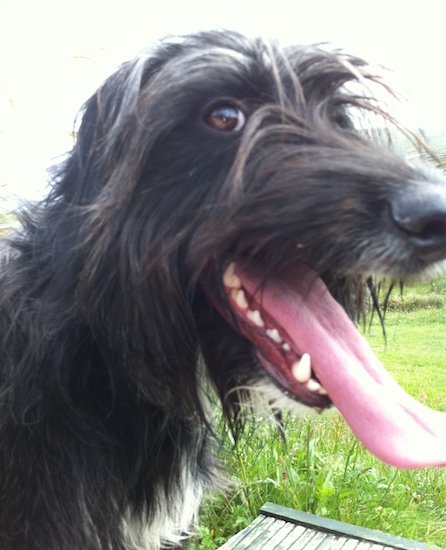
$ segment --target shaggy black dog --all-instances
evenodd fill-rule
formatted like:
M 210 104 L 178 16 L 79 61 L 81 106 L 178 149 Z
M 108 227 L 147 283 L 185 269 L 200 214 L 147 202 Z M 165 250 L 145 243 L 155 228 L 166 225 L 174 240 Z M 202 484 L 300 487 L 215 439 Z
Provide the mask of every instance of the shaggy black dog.
M 320 409 L 335 404 L 364 443 L 382 459 L 401 467 L 446 463 L 446 422 L 405 395 L 385 372 L 354 327 L 367 295 L 367 281 L 373 273 L 398 278 L 434 270 L 446 254 L 446 186 L 434 172 L 415 168 L 367 138 L 367 132 L 356 129 L 367 111 L 392 123 L 367 90 L 380 82 L 363 60 L 318 48 L 278 46 L 227 32 L 211 32 L 167 40 L 123 66 L 86 102 L 74 149 L 56 175 L 48 198 L 24 214 L 20 231 L 10 239 L 1 271 L 0 412 L 0 549 L 5 550 L 105 550 L 154 549 L 180 544 L 192 527 L 203 490 L 218 477 L 211 453 L 212 420 L 208 403 L 218 395 L 228 420 L 236 423 L 241 402 L 250 400 L 250 388 L 277 407 L 299 402 Z

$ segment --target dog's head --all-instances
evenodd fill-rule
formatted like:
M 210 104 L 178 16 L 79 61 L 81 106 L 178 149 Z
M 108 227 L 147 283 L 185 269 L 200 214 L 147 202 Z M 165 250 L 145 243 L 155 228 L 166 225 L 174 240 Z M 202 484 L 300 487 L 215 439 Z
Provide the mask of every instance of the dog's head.
M 283 49 L 260 40 L 249 40 L 231 32 L 215 32 L 168 40 L 119 69 L 86 104 L 76 146 L 59 177 L 49 201 L 53 209 L 67 211 L 54 231 L 72 239 L 71 257 L 59 266 L 63 272 L 67 262 L 80 274 L 76 294 L 80 310 L 97 334 L 107 334 L 107 345 L 119 355 L 142 394 L 157 406 L 190 414 L 201 407 L 197 364 L 201 356 L 228 414 L 236 407 L 237 388 L 271 388 L 270 400 L 280 391 L 290 398 L 320 409 L 335 404 L 364 443 L 382 459 L 400 466 L 445 463 L 445 422 L 409 399 L 388 376 L 353 325 L 362 307 L 370 274 L 400 278 L 431 270 L 446 256 L 446 187 L 435 173 L 414 168 L 378 144 L 373 144 L 358 126 L 365 113 L 379 116 L 383 124 L 395 123 L 371 95 L 369 87 L 385 86 L 363 60 L 315 47 L 288 47 Z

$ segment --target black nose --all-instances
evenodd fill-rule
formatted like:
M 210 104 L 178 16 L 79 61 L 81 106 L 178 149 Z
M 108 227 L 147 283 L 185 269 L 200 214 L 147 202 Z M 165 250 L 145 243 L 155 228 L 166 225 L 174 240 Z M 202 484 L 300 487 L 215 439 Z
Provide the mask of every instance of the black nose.
M 408 186 L 404 193 L 399 193 L 391 200 L 391 216 L 394 222 L 416 248 L 416 253 L 421 260 L 430 263 L 446 258 L 446 185 L 426 183 L 421 183 Z

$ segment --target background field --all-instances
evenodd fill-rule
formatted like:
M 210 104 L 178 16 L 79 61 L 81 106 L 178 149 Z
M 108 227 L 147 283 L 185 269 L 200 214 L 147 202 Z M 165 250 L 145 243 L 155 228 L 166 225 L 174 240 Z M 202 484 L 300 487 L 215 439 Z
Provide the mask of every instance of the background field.
M 213 495 L 202 508 L 199 534 L 192 545 L 193 549 L 214 549 L 253 520 L 262 504 L 267 501 L 366 527 L 382 530 L 397 535 L 446 547 L 446 470 L 437 468 L 403 471 L 384 465 L 367 452 L 356 439 L 339 415 L 330 414 L 310 419 L 285 418 L 286 445 L 272 425 L 261 421 L 249 427 L 235 449 L 227 432 L 220 450 L 220 455 L 234 482 L 233 488 L 224 495 Z M 396 291 L 391 299 L 386 317 L 386 342 L 377 320 L 363 329 L 376 353 L 401 385 L 416 398 L 433 408 L 446 412 L 446 279 L 434 283 L 413 285 L 407 288 L 402 296 Z M 223 434 L 226 428 L 221 424 L 218 430 Z

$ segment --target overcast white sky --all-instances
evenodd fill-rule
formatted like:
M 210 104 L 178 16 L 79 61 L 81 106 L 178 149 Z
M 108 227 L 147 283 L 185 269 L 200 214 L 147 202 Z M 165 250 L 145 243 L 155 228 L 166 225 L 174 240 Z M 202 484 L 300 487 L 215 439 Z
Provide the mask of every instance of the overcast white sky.
M 171 33 L 183 33 L 201 29 L 220 27 L 235 29 L 247 34 L 274 37 L 288 43 L 330 42 L 393 69 L 400 89 L 411 91 L 412 112 L 419 125 L 446 128 L 446 0 L 385 0 L 296 0 L 292 1 L 278 0 L 178 0 L 172 1 L 120 0 L 0 0 L 0 184 L 6 183 L 16 193 L 32 198 L 40 193 L 46 179 L 45 170 L 52 162 L 52 158 L 70 148 L 69 134 L 78 108 L 116 66 L 155 39 Z

